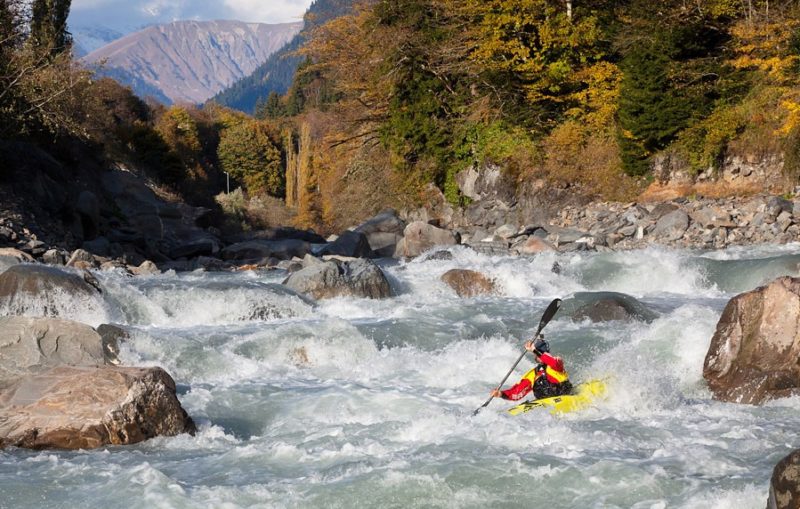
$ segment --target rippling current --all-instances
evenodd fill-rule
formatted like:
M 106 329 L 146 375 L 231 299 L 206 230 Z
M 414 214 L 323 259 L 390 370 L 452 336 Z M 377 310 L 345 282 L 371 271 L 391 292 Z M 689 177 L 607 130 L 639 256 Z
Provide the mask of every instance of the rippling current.
M 284 290 L 279 284 L 286 273 L 191 273 L 132 278 L 113 273 L 99 273 L 105 300 L 90 311 L 64 306 L 66 317 L 92 324 L 119 323 L 132 335 L 120 354 L 125 365 L 163 367 L 177 380 L 180 401 L 199 426 L 197 435 L 154 439 L 138 445 L 77 452 L 0 450 L 0 508 L 454 507 L 663 508 L 764 508 L 772 467 L 799 444 L 800 400 L 794 397 L 758 407 L 713 402 L 702 378 L 702 364 L 718 319 L 729 298 L 781 275 L 799 276 L 800 245 L 725 250 L 708 253 L 652 249 L 619 253 L 541 255 L 534 258 L 489 257 L 455 247 L 453 260 L 382 264 L 399 296 L 384 300 L 341 298 L 315 303 Z M 571 322 L 569 300 L 545 331 L 553 351 L 563 356 L 573 381 L 609 377 L 609 396 L 590 409 L 560 417 L 537 411 L 514 417 L 504 412 L 510 403 L 496 400 L 474 418 L 472 414 L 513 363 L 552 298 L 597 291 L 627 292 L 659 314 L 652 322 Z M 499 296 L 460 299 L 438 279 L 451 268 L 471 268 L 495 278 Z M 526 358 L 514 376 L 530 368 Z

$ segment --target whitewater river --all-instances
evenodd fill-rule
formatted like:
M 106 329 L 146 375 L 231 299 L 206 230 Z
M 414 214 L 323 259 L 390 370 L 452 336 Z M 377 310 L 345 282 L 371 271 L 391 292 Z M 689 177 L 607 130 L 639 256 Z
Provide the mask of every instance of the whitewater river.
M 180 401 L 199 426 L 197 435 L 154 439 L 138 445 L 72 452 L 0 450 L 0 508 L 474 507 L 631 508 L 764 508 L 772 469 L 781 458 L 800 445 L 800 399 L 792 398 L 757 407 L 713 402 L 702 378 L 702 365 L 718 319 L 729 298 L 781 275 L 799 275 L 800 245 L 703 253 L 658 249 L 608 254 L 565 254 L 523 258 L 488 257 L 456 247 L 453 260 L 382 264 L 400 296 L 380 301 L 344 298 L 313 303 L 281 290 L 282 272 L 224 274 L 198 273 L 131 278 L 111 273 L 99 273 L 105 300 L 93 309 L 67 308 L 68 317 L 92 324 L 119 323 L 132 334 L 120 353 L 125 365 L 163 367 L 177 380 Z M 568 319 L 570 300 L 545 330 L 553 351 L 564 357 L 573 381 L 610 376 L 608 399 L 587 410 L 558 418 L 540 411 L 514 417 L 504 412 L 510 403 L 496 399 L 475 418 L 471 415 L 516 360 L 525 337 L 533 332 L 545 307 L 553 298 L 598 291 L 627 292 L 660 314 L 653 322 L 575 323 Z M 500 296 L 460 300 L 438 278 L 450 268 L 472 268 L 497 279 Z M 517 377 L 532 364 L 526 358 L 513 376 Z M 550 270 L 557 260 L 561 272 Z

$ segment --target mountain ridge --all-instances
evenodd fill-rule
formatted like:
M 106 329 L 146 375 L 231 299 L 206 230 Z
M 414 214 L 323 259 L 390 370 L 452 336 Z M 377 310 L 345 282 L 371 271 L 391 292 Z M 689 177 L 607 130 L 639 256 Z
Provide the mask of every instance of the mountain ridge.
M 151 26 L 116 40 L 92 52 L 80 60 L 86 65 L 97 69 L 100 75 L 109 76 L 132 88 L 140 96 L 150 96 L 166 104 L 177 103 L 201 103 L 248 74 L 288 42 L 302 27 L 302 23 L 265 24 L 226 20 L 210 21 L 181 21 Z

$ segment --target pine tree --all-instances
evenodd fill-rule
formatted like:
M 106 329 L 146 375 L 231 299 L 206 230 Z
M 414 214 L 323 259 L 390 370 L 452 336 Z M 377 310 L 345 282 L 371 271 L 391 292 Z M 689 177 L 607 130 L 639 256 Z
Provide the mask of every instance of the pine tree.
M 71 0 L 34 0 L 31 8 L 30 41 L 34 48 L 54 56 L 71 48 L 73 38 L 67 29 L 67 21 L 71 5 Z

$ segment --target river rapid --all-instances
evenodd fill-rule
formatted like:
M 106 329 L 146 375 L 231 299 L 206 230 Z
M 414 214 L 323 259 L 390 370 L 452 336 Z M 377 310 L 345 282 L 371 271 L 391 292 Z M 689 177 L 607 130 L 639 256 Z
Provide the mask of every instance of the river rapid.
M 120 352 L 124 365 L 164 367 L 176 380 L 181 403 L 198 425 L 198 435 L 154 439 L 137 445 L 76 452 L 0 450 L 0 508 L 474 507 L 642 508 L 764 508 L 773 466 L 800 443 L 800 398 L 790 398 L 755 407 L 713 401 L 702 378 L 703 361 L 721 311 L 732 296 L 784 275 L 799 276 L 800 244 L 732 249 L 707 253 L 656 248 L 616 253 L 545 254 L 532 258 L 484 256 L 462 247 L 453 248 L 454 259 L 381 263 L 399 296 L 384 300 L 341 298 L 314 303 L 281 289 L 284 272 L 167 274 L 135 278 L 109 272 L 97 274 L 104 289 L 104 301 L 90 310 L 64 306 L 66 317 L 92 324 L 119 323 L 132 335 Z M 574 381 L 608 377 L 609 396 L 591 408 L 558 418 L 541 411 L 514 417 L 504 411 L 511 404 L 497 399 L 475 417 L 471 415 L 518 357 L 523 341 L 534 331 L 544 308 L 553 298 L 598 291 L 626 292 L 659 313 L 652 322 L 572 322 L 569 299 L 544 331 L 554 353 L 561 354 Z M 496 279 L 500 296 L 460 299 L 438 278 L 451 268 L 474 269 Z M 512 377 L 518 378 L 532 363 L 526 358 Z

